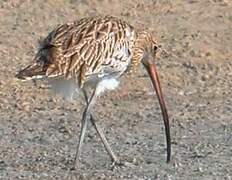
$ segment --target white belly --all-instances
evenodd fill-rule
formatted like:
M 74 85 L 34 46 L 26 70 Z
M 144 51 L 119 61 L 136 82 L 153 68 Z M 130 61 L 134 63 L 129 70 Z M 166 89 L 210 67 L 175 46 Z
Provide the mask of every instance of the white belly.
M 49 79 L 49 83 L 51 86 L 53 92 L 60 95 L 69 101 L 72 101 L 74 93 L 79 91 L 79 88 L 74 78 L 67 80 L 63 77 L 58 77 L 60 78 Z M 90 86 L 92 88 L 96 88 L 96 95 L 100 95 L 102 93 L 106 90 L 114 90 L 119 84 L 119 80 L 114 77 L 105 77 L 107 78 L 98 79 L 94 81 L 90 81 L 85 83 L 83 88 L 85 88 L 88 86 Z
M 73 94 L 79 89 L 74 78 L 72 78 L 68 80 L 67 80 L 63 77 L 59 77 L 57 78 L 53 78 L 49 79 L 49 83 L 51 86 L 53 91 L 58 94 L 65 98 L 66 100 L 71 101 L 72 101 Z
M 119 81 L 117 79 L 113 78 L 106 78 L 102 80 L 98 83 L 98 84 L 96 88 L 96 94 L 99 95 L 105 91 L 106 90 L 113 90 L 119 85 Z

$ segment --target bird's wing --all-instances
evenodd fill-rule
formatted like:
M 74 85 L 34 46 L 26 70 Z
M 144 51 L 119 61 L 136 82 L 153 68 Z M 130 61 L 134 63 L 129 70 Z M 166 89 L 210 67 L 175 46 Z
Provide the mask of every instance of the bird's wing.
M 37 61 L 43 61 L 43 64 L 47 64 L 46 75 L 48 77 L 53 77 L 63 75 L 68 79 L 74 76 L 76 76 L 80 86 L 84 83 L 86 76 L 91 74 L 104 73 L 104 69 L 100 67 L 109 66 L 116 71 L 124 71 L 128 64 L 131 56 L 130 51 L 135 34 L 132 26 L 123 21 L 113 17 L 108 16 L 106 17 L 85 18 L 75 22 L 62 25 L 53 30 L 42 42 L 41 48 L 37 56 Z

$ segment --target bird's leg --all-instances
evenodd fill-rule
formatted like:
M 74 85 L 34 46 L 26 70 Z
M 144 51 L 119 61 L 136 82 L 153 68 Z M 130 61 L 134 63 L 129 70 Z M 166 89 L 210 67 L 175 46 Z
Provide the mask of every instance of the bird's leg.
M 84 95 L 86 103 L 86 106 L 82 115 L 81 126 L 81 132 L 79 138 L 78 146 L 77 148 L 75 157 L 74 162 L 74 169 L 75 167 L 76 166 L 79 159 L 82 146 L 84 138 L 86 132 L 87 124 L 87 117 L 89 113 L 91 106 L 94 104 L 96 96 L 95 93 L 96 95 L 95 90 L 89 100 L 88 101 L 88 97 L 87 94 L 85 90 L 83 90 Z
M 87 104 L 85 109 L 82 115 L 81 126 L 81 132 L 79 138 L 78 146 L 77 148 L 75 157 L 74 162 L 74 169 L 75 167 L 76 166 L 80 156 L 81 149 L 83 142 L 86 131 L 87 125 L 87 120 L 86 116 L 87 114 L 88 104 Z
M 85 89 L 82 89 L 83 94 L 85 99 L 86 104 L 88 104 L 89 101 L 88 96 L 88 95 Z
M 89 99 L 87 93 L 83 88 L 83 92 L 86 103 L 87 104 L 82 116 L 82 120 L 81 131 L 78 145 L 75 158 L 74 165 L 74 169 L 77 164 L 80 154 L 86 130 L 87 124 L 87 117 L 89 113 L 90 115 L 90 119 L 96 130 L 101 139 L 102 142 L 112 161 L 113 162 L 113 166 L 116 165 L 131 166 L 130 163 L 126 162 L 121 162 L 114 153 L 111 148 L 108 142 L 107 141 L 105 136 L 101 128 L 96 122 L 96 121 L 93 116 L 90 112 L 90 110 L 92 106 L 95 102 L 96 96 L 97 98 L 96 92 L 94 89 L 93 93 Z
M 106 138 L 100 126 L 96 123 L 95 119 L 94 119 L 92 114 L 90 114 L 90 119 L 93 125 L 101 139 L 106 150 L 110 156 L 112 161 L 113 162 L 119 164 L 120 164 L 120 162 L 116 155 L 115 155 L 106 139 Z M 83 89 L 83 92 L 85 100 L 88 103 L 89 102 L 87 92 L 86 93 L 85 89 Z
M 113 152 L 109 144 L 106 139 L 104 134 L 100 126 L 96 123 L 95 119 L 94 119 L 92 114 L 90 114 L 90 119 L 96 130 L 101 139 L 102 142 L 106 150 L 110 156 L 112 161 L 116 163 L 120 163 L 119 159 L 116 156 Z
M 96 122 L 96 121 L 93 116 L 94 115 L 90 114 L 90 119 L 95 128 L 97 132 L 100 137 L 103 144 L 113 163 L 113 168 L 116 165 L 128 166 L 132 166 L 132 164 L 127 162 L 123 162 L 119 160 L 112 150 L 101 128 Z

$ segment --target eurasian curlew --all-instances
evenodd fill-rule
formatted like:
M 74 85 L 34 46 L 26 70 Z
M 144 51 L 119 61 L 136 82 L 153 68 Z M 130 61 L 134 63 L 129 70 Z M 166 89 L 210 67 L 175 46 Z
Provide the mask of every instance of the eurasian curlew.
M 61 25 L 55 29 L 42 41 L 40 41 L 40 47 L 34 59 L 34 63 L 18 73 L 16 77 L 22 80 L 27 80 L 41 78 L 48 78 L 51 82 L 53 90 L 62 95 L 68 99 L 72 99 L 74 91 L 83 92 L 86 103 L 85 109 L 82 115 L 80 136 L 75 158 L 74 165 L 75 166 L 79 157 L 86 130 L 88 118 L 90 119 L 101 139 L 106 150 L 115 164 L 123 164 L 115 155 L 111 149 L 101 129 L 96 122 L 91 112 L 91 108 L 95 103 L 97 97 L 106 90 L 114 90 L 119 84 L 119 79 L 127 70 L 132 68 L 140 62 L 143 64 L 149 75 L 152 83 L 156 91 L 162 112 L 165 127 L 167 146 L 167 162 L 170 162 L 171 152 L 171 141 L 168 115 L 162 93 L 154 62 L 158 46 L 152 34 L 146 31 L 137 29 L 124 21 L 114 17 L 107 16 L 105 17 L 100 17 L 84 18 L 74 22 Z M 86 92 L 87 85 L 91 87 L 93 91 L 89 98 Z

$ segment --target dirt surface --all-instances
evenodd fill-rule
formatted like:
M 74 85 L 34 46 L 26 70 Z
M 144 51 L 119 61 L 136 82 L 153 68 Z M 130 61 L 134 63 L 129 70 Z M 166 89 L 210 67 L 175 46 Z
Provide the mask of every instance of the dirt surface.
M 1 0 L 0 5 L 0 56 L 1 60 L 0 73 L 0 179 L 126 179 L 197 179 L 232 180 L 232 175 L 232 47 L 232 0 L 130 0 L 126 1 L 104 0 L 17 0 Z M 163 122 L 157 98 L 154 94 L 147 76 L 142 66 L 138 66 L 134 72 L 122 77 L 120 86 L 117 90 L 105 93 L 98 102 L 95 112 L 115 153 L 122 159 L 134 163 L 134 167 L 119 167 L 112 170 L 110 160 L 92 126 L 89 127 L 77 170 L 69 170 L 73 163 L 80 127 L 80 116 L 83 109 L 83 98 L 77 95 L 72 103 L 67 102 L 61 98 L 52 94 L 45 82 L 21 82 L 14 79 L 14 74 L 32 60 L 37 48 L 36 40 L 47 35 L 56 25 L 81 18 L 100 14 L 110 14 L 124 19 L 137 27 L 150 29 L 155 35 L 162 48 L 156 62 L 171 122 L 172 148 L 172 160 L 170 164 L 165 164 L 166 154 L 166 147 Z

